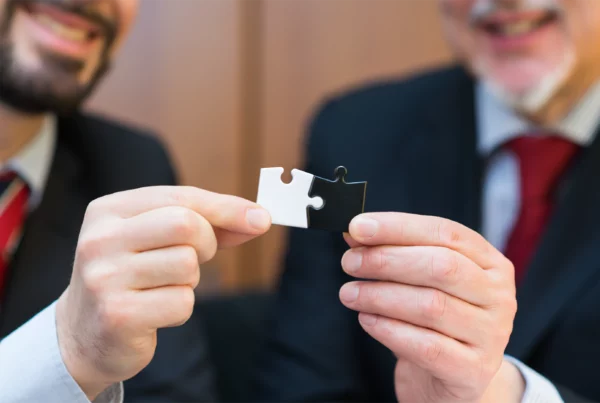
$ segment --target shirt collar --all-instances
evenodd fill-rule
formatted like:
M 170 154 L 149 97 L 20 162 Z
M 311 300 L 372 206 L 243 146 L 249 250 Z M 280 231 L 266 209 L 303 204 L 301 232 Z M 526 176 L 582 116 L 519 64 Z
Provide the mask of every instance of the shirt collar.
M 30 208 L 36 207 L 39 203 L 43 194 L 51 166 L 56 140 L 56 119 L 52 114 L 45 117 L 42 127 L 39 132 L 22 148 L 20 152 L 6 163 L 5 168 L 13 170 L 20 175 L 23 180 L 27 183 L 30 189 L 30 193 L 29 204 Z
M 569 114 L 555 125 L 543 128 L 537 127 L 516 113 L 495 96 L 484 84 L 479 83 L 476 87 L 477 126 L 479 135 L 478 142 L 478 151 L 486 156 L 503 143 L 515 137 L 538 130 L 551 131 L 567 138 L 577 144 L 583 146 L 589 145 L 594 138 L 597 127 L 600 122 L 600 82 L 592 86 L 581 100 Z

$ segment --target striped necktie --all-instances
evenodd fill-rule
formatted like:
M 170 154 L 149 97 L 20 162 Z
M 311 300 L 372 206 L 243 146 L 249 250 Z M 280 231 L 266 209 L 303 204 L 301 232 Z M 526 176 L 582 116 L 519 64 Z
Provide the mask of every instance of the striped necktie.
M 0 174 L 0 300 L 3 298 L 5 290 L 10 261 L 21 237 L 22 228 L 27 209 L 27 204 L 30 192 L 26 183 L 14 172 L 11 171 Z

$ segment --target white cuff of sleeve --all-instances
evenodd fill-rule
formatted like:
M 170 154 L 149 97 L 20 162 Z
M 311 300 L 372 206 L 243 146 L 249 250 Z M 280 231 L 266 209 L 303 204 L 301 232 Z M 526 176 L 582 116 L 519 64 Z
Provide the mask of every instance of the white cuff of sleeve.
M 119 383 L 111 386 L 98 396 L 92 403 L 123 403 L 124 399 L 124 392 L 123 383 Z
M 521 403 L 564 403 L 556 387 L 547 379 L 515 358 L 505 355 L 505 359 L 516 366 L 522 374 L 526 384 L 525 391 Z
M 2 402 L 13 403 L 23 403 L 37 401 L 43 401 L 47 403 L 90 403 L 88 398 L 68 371 L 62 359 L 56 330 L 55 313 L 56 303 L 53 303 L 7 337 L 0 341 L 0 394 Z M 117 384 L 111 386 L 95 399 L 93 403 L 123 403 L 123 384 Z

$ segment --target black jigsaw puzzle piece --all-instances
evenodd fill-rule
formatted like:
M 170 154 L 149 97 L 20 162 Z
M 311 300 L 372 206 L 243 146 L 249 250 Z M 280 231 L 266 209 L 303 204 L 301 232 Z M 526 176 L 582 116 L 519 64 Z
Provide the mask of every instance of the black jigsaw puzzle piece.
M 325 203 L 319 210 L 309 205 L 308 214 L 308 227 L 312 229 L 319 229 L 340 232 L 348 232 L 350 222 L 356 216 L 364 212 L 364 207 L 367 182 L 346 183 L 345 178 L 347 171 L 346 167 L 341 166 L 335 169 L 336 180 L 332 181 L 315 176 L 309 194 L 310 197 L 321 197 Z

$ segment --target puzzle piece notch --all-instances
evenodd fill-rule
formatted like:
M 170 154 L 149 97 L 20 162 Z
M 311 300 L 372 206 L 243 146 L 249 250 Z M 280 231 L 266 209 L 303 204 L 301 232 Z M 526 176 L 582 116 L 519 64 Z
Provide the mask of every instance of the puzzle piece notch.
M 308 196 L 315 176 L 297 169 L 293 169 L 291 173 L 293 180 L 289 183 L 282 182 L 281 178 L 284 171 L 284 167 L 277 167 L 275 168 L 262 168 L 260 174 L 257 203 L 270 212 L 272 224 L 303 228 L 308 228 L 308 210 L 309 206 L 319 209 L 324 206 L 324 200 L 320 197 L 314 197 Z
M 364 212 L 364 207 L 367 182 L 358 182 L 350 183 L 346 182 L 347 168 L 340 166 L 335 169 L 334 174 L 336 178 L 334 181 L 315 176 L 309 194 L 310 197 L 319 196 L 325 200 L 325 205 L 318 209 L 310 208 L 308 215 L 309 227 L 314 228 L 332 231 L 343 232 L 347 232 L 351 221 L 354 217 Z
M 334 176 L 336 177 L 336 181 L 332 181 L 335 183 L 339 182 L 346 183 L 345 178 L 346 177 L 348 172 L 346 168 L 344 166 L 340 166 L 336 168 L 334 172 Z

